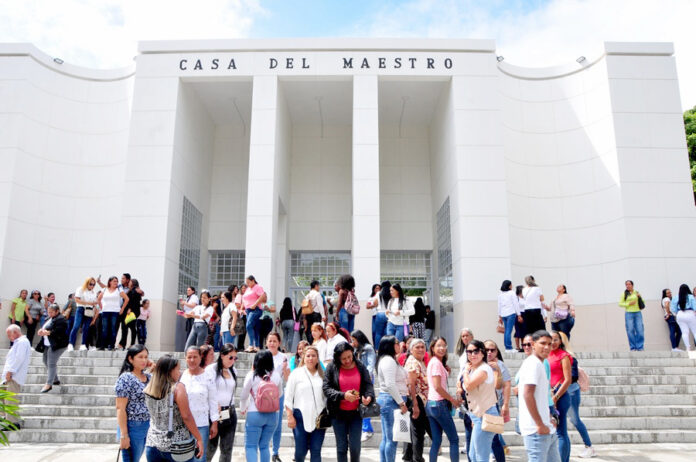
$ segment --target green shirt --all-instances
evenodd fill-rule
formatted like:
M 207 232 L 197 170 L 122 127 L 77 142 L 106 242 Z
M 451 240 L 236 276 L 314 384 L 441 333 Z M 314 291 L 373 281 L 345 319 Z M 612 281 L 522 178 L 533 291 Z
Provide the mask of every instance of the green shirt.
M 625 308 L 626 312 L 639 312 L 640 310 L 638 302 L 639 293 L 634 290 L 627 298 L 624 292 L 618 305 Z M 632 306 L 630 303 L 631 301 L 636 301 Z
M 25 315 L 25 309 L 27 302 L 18 297 L 14 299 L 13 298 L 12 303 L 15 303 L 15 307 L 14 314 L 15 320 L 19 322 L 23 322 Z M 12 319 L 12 313 L 10 313 L 9 318 Z

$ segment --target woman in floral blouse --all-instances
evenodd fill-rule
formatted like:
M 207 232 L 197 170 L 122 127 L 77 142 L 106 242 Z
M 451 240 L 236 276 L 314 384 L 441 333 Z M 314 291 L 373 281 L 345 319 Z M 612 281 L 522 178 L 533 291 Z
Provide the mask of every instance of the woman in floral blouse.
M 122 458 L 123 462 L 136 462 L 140 460 L 145 448 L 146 439 L 149 427 L 150 415 L 145 403 L 145 399 L 143 391 L 150 379 L 150 374 L 144 370 L 152 365 L 148 358 L 148 351 L 143 345 L 134 345 L 128 349 L 119 376 L 115 385 L 118 431 Z
M 427 402 L 428 390 L 427 369 L 424 361 L 426 354 L 426 347 L 425 342 L 421 339 L 413 339 L 409 346 L 409 354 L 405 363 L 405 368 L 408 374 L 408 378 L 409 394 L 412 402 L 411 415 L 411 440 L 413 444 L 407 443 L 404 450 L 404 459 L 421 462 L 423 461 L 424 436 L 426 432 L 431 438 L 431 431 L 429 421 L 425 411 L 425 403 Z

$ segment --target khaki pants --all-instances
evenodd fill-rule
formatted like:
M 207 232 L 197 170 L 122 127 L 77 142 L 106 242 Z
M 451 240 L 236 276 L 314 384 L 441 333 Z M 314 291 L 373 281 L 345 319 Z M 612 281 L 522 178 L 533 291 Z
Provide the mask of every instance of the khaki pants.
M 19 395 L 21 386 L 14 380 L 11 380 L 4 385 L 0 385 L 0 388 Z M 16 417 L 8 415 L 3 415 L 6 419 L 13 423 L 20 423 L 20 419 Z M 19 403 L 11 402 L 7 404 L 17 404 Z M 19 396 L 17 396 L 16 399 L 19 400 Z

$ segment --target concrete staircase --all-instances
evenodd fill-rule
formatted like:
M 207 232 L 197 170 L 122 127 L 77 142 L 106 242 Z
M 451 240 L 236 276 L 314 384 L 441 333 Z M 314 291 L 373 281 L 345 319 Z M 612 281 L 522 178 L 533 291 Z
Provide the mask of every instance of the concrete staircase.
M 583 394 L 580 412 L 594 444 L 637 443 L 696 443 L 696 360 L 689 359 L 685 353 L 659 352 L 595 352 L 578 354 L 580 363 L 592 378 L 591 391 Z M 115 404 L 113 387 L 124 356 L 123 352 L 75 352 L 64 354 L 59 363 L 59 376 L 62 384 L 46 394 L 39 394 L 45 380 L 45 372 L 40 355 L 33 352 L 27 383 L 23 388 L 20 401 L 24 425 L 21 431 L 10 434 L 10 442 L 35 443 L 91 443 L 108 444 L 116 442 Z M 250 368 L 252 356 L 241 352 L 237 367 L 240 378 L 244 377 Z M 506 425 L 505 439 L 508 445 L 522 445 L 521 437 L 514 433 L 514 421 Z M 523 360 L 523 354 L 506 355 L 506 364 L 514 375 Z M 377 448 L 381 437 L 379 419 L 372 419 L 376 435 L 363 445 Z M 236 448 L 243 446 L 244 419 L 240 415 L 235 444 Z M 293 446 L 292 433 L 284 424 L 282 446 Z M 569 423 L 571 439 L 574 444 L 582 444 L 579 435 Z M 328 430 L 325 440 L 329 447 L 336 446 L 333 432 Z M 517 403 L 513 396 L 511 406 L 512 418 L 516 417 Z M 454 355 L 450 355 L 450 364 L 455 371 L 458 366 Z M 463 437 L 463 422 L 456 417 L 457 426 Z M 7 350 L 0 350 L 0 363 L 4 363 Z M 455 378 L 450 378 L 449 388 L 454 390 Z M 156 360 L 162 353 L 153 352 L 150 357 Z

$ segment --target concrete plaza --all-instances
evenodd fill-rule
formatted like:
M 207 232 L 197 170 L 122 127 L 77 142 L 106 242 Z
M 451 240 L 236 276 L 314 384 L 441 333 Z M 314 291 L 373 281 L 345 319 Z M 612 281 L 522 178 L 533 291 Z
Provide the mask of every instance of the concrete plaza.
M 91 462 L 112 462 L 116 460 L 117 446 L 111 445 L 58 444 L 54 445 L 32 444 L 14 444 L 10 447 L 0 447 L 0 459 L 4 462 L 42 462 L 46 461 L 57 462 L 65 462 L 77 460 L 87 460 Z M 591 459 L 596 462 L 608 461 L 631 462 L 691 462 L 696 459 L 696 444 L 659 444 L 650 444 L 595 445 L 598 457 Z M 523 447 L 512 447 L 507 460 L 523 462 L 527 460 Z M 371 448 L 361 451 L 361 461 L 379 461 L 379 450 Z M 325 447 L 322 456 L 323 461 L 336 461 L 334 448 Z M 281 448 L 280 457 L 285 462 L 291 462 L 293 457 L 292 448 Z M 581 461 L 578 455 L 582 447 L 574 444 L 571 455 L 571 461 Z M 235 448 L 233 455 L 233 460 L 244 460 L 243 448 Z M 446 448 L 437 460 L 444 462 L 449 460 Z M 401 450 L 397 454 L 397 462 L 400 462 Z M 217 462 L 220 458 L 216 456 L 212 461 Z

